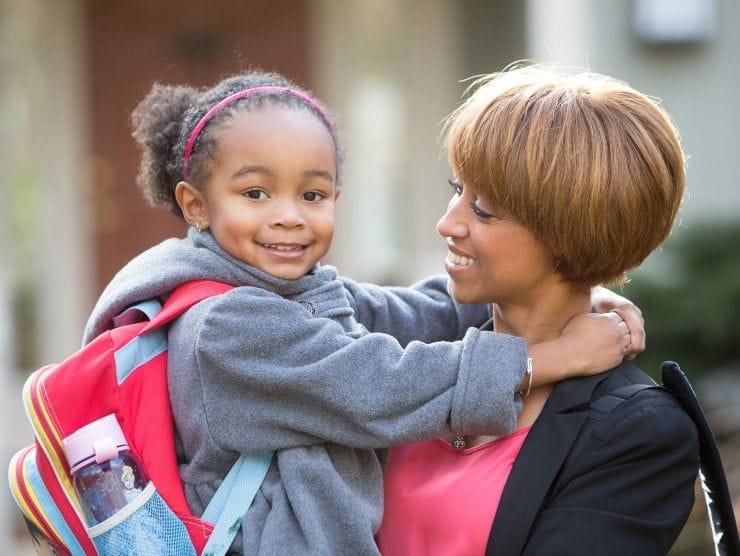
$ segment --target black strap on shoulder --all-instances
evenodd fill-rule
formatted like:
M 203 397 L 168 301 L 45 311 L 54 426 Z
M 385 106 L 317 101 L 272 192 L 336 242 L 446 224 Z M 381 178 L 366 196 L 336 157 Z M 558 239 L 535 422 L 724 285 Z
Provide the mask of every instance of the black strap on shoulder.
M 663 384 L 670 390 L 681 403 L 696 425 L 699 438 L 701 481 L 707 507 L 717 555 L 726 556 L 740 556 L 740 540 L 727 482 L 720 455 L 713 432 L 690 383 L 677 363 L 670 361 L 663 362 L 661 371 Z
M 595 420 L 600 420 L 611 413 L 620 405 L 642 391 L 648 389 L 659 389 L 670 393 L 679 401 L 693 421 L 697 429 L 699 440 L 701 480 L 715 545 L 715 551 L 718 556 L 740 556 L 740 542 L 727 482 L 717 444 L 706 417 L 688 379 L 676 363 L 668 361 L 662 364 L 662 376 L 663 386 L 652 384 L 632 384 L 612 391 L 589 404 L 589 417 Z
M 613 411 L 620 405 L 631 398 L 638 393 L 647 389 L 657 389 L 666 390 L 655 384 L 631 384 L 615 390 L 590 403 L 589 406 L 589 417 L 598 421 Z

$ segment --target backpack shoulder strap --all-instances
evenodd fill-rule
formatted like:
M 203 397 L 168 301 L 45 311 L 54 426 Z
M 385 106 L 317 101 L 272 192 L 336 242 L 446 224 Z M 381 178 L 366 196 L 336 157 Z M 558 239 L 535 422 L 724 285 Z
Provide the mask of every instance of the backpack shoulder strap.
M 740 541 L 727 481 L 716 441 L 705 414 L 687 377 L 675 362 L 667 361 L 663 363 L 661 371 L 663 384 L 671 391 L 691 417 L 697 428 L 699 440 L 700 476 L 717 555 L 740 555 Z
M 146 320 L 151 320 L 161 311 L 162 306 L 157 299 L 148 299 L 127 308 L 112 320 L 113 329 L 140 321 L 142 314 Z
M 249 508 L 267 473 L 274 453 L 269 451 L 246 455 L 241 455 L 237 460 L 215 493 L 201 517 L 204 520 L 214 524 L 214 528 L 203 551 L 203 556 L 223 556 L 229 548 L 236 534 L 240 528 L 241 521 Z
M 638 393 L 647 389 L 657 389 L 664 390 L 666 389 L 656 384 L 644 384 L 631 384 L 617 389 L 593 401 L 589 405 L 589 417 L 595 420 L 600 420 L 611 413 L 620 405 L 631 398 Z
M 698 433 L 701 476 L 702 486 L 707 507 L 717 555 L 724 556 L 740 556 L 740 542 L 730 494 L 720 455 L 714 435 L 697 397 L 685 374 L 675 362 L 668 361 L 663 363 L 661 371 L 663 386 L 655 384 L 633 384 L 615 390 L 589 403 L 589 416 L 596 420 L 600 420 L 639 392 L 648 389 L 658 389 L 670 393 L 681 405 L 694 422 Z
M 220 282 L 205 280 L 197 280 L 184 283 L 175 289 L 164 304 L 161 310 L 152 318 L 148 324 L 143 327 L 140 333 L 145 334 L 173 320 L 185 312 L 191 307 L 201 301 L 212 296 L 221 294 L 233 289 L 233 286 Z

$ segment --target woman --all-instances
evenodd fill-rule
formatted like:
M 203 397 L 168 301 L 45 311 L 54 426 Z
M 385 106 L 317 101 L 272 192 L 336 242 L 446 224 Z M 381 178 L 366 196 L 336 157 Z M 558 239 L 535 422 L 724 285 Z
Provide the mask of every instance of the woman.
M 536 342 L 556 337 L 571 317 L 590 310 L 589 289 L 596 284 L 617 281 L 638 264 L 668 236 L 684 191 L 684 160 L 676 131 L 665 112 L 646 96 L 611 78 L 588 73 L 572 74 L 541 67 L 519 68 L 482 79 L 473 95 L 448 119 L 448 153 L 455 176 L 452 199 L 437 228 L 450 245 L 446 263 L 452 296 L 462 303 L 493 303 L 492 328 Z M 516 431 L 507 437 L 460 437 L 434 440 L 397 448 L 392 452 L 385 482 L 386 503 L 384 521 L 377 538 L 382 554 L 660 554 L 668 551 L 681 529 L 693 504 L 693 488 L 698 466 L 696 431 L 689 417 L 669 395 L 654 389 L 608 397 L 626 385 L 652 382 L 638 369 L 625 361 L 610 373 L 565 381 L 526 392 Z

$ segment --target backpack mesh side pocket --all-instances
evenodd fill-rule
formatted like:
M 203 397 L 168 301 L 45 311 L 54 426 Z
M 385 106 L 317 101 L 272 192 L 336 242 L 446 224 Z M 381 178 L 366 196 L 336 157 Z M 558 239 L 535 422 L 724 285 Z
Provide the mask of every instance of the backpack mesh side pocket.
M 145 489 L 132 501 L 109 518 L 87 531 L 99 554 L 140 555 L 173 555 L 196 556 L 196 552 L 184 524 L 165 503 L 155 489 L 153 483 L 149 483 Z

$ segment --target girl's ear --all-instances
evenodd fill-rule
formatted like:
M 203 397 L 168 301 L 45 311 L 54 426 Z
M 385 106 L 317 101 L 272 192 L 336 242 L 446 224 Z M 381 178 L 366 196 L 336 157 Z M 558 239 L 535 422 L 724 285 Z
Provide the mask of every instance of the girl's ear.
M 175 198 L 183 214 L 185 221 L 190 225 L 195 227 L 199 230 L 203 230 L 209 227 L 208 216 L 202 191 L 193 185 L 184 181 L 180 181 L 175 188 Z

